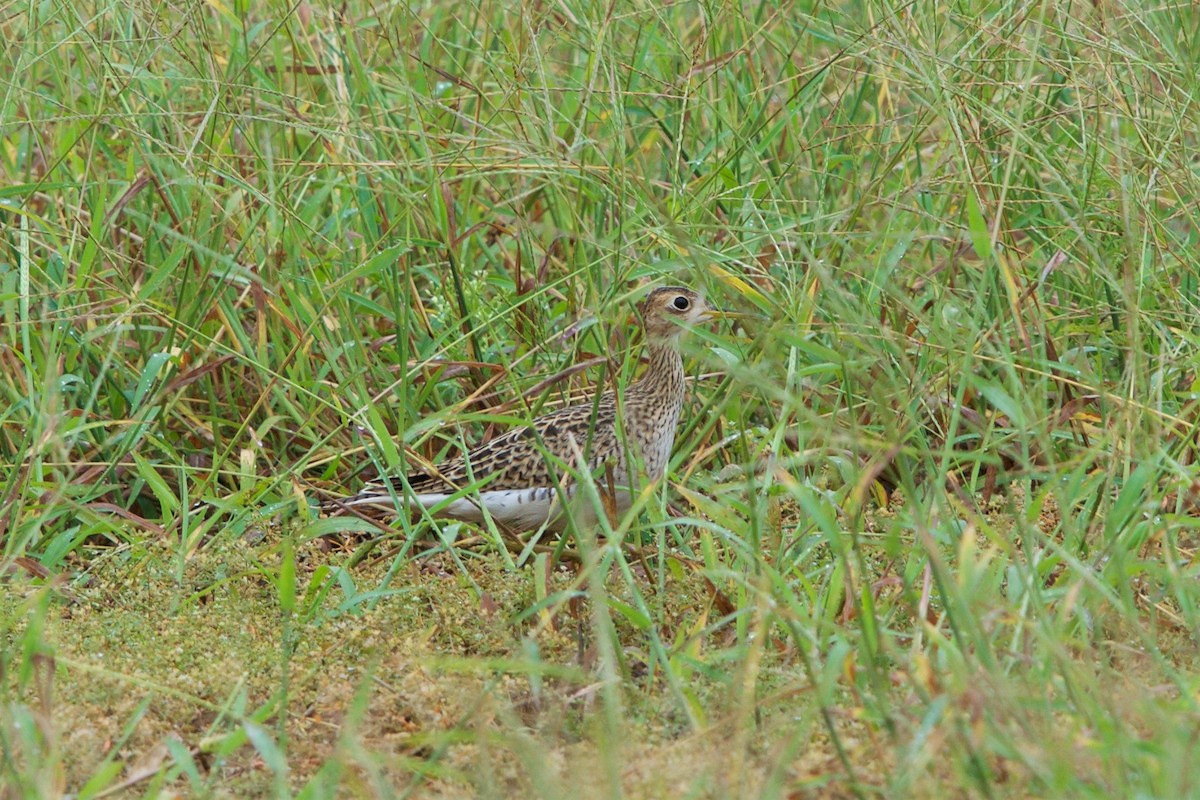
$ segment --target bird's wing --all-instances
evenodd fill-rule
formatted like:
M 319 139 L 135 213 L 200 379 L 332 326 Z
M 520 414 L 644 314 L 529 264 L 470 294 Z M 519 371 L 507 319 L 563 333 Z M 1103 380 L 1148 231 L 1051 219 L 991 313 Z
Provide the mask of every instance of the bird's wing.
M 453 491 L 478 481 L 486 491 L 553 486 L 555 476 L 562 476 L 558 464 L 548 464 L 544 452 L 551 456 L 550 462 L 559 461 L 572 466 L 575 462 L 575 452 L 570 443 L 571 435 L 585 455 L 589 468 L 593 469 L 610 456 L 617 455 L 618 466 L 624 465 L 616 426 L 615 400 L 607 393 L 596 404 L 588 403 L 563 408 L 538 418 L 528 425 L 513 429 L 462 456 L 438 465 L 437 474 L 412 474 L 407 479 L 415 493 Z M 387 489 L 381 483 L 366 490 Z

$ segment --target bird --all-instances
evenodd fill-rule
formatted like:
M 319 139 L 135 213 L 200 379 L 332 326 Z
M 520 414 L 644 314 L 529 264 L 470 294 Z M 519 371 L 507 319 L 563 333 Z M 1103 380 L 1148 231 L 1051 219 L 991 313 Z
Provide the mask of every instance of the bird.
M 395 511 L 414 503 L 432 511 L 435 516 L 482 524 L 486 514 L 512 531 L 523 532 L 544 528 L 561 533 L 569 527 L 568 516 L 578 525 L 596 523 L 595 504 L 582 499 L 572 503 L 579 482 L 561 480 L 581 462 L 593 476 L 612 466 L 613 505 L 620 516 L 632 505 L 630 467 L 639 463 L 647 479 L 654 482 L 665 474 L 685 398 L 685 372 L 678 345 L 687 328 L 728 314 L 708 306 L 702 293 L 680 286 L 654 288 L 638 306 L 648 352 L 648 362 L 641 376 L 619 396 L 614 389 L 540 416 L 440 465 L 435 471 L 373 481 L 355 495 L 327 500 L 320 508 L 325 515 L 354 513 L 353 508 L 369 507 Z M 607 489 L 608 483 L 601 478 L 597 485 Z

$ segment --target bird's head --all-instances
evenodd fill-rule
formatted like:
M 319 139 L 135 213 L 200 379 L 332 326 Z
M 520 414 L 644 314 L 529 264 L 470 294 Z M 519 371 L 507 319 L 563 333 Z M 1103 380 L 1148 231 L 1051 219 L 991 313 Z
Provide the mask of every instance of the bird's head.
M 679 336 L 687 327 L 705 322 L 721 314 L 707 305 L 702 294 L 683 287 L 673 286 L 654 289 L 638 306 L 647 336 L 650 340 L 668 340 Z

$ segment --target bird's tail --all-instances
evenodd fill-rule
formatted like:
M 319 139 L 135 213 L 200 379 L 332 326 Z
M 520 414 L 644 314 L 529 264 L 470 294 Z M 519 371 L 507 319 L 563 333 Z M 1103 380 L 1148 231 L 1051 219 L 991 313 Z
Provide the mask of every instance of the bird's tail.
M 405 507 L 405 497 L 402 491 L 397 488 L 393 489 L 386 485 L 376 483 L 372 483 L 356 494 L 344 497 L 330 498 L 320 503 L 320 510 L 322 514 L 331 515 L 337 515 L 357 507 L 372 507 L 397 511 Z

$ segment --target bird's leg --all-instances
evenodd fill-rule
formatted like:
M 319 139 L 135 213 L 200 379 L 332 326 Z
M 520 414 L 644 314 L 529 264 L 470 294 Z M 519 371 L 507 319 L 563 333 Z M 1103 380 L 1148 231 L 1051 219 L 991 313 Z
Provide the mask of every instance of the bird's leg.
M 605 489 L 600 491 L 601 504 L 608 520 L 610 529 L 615 529 L 618 521 L 617 492 L 615 484 L 614 464 L 612 458 L 605 461 Z

